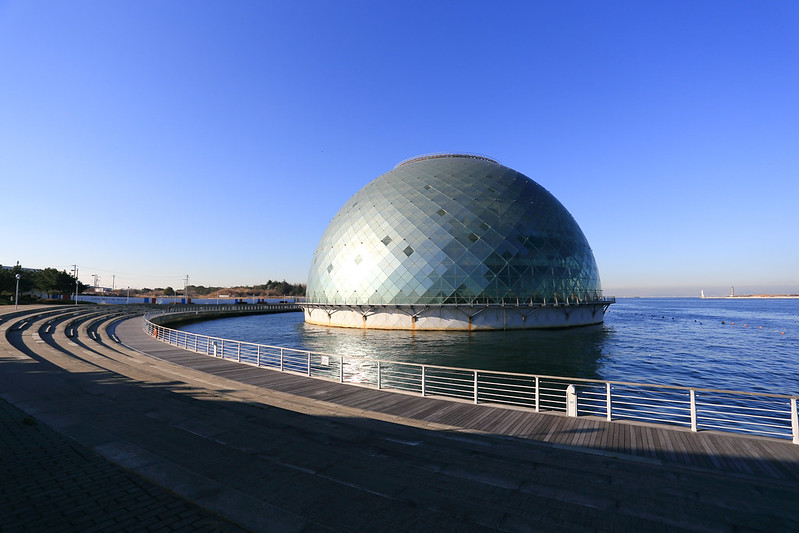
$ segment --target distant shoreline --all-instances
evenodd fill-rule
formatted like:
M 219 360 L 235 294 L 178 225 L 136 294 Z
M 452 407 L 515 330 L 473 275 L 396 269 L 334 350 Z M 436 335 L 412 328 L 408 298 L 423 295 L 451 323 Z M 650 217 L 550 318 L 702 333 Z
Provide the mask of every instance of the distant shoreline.
M 738 295 L 716 296 L 701 296 L 700 299 L 799 299 L 799 295 L 795 294 L 785 295 L 763 294 L 758 294 L 754 295 Z

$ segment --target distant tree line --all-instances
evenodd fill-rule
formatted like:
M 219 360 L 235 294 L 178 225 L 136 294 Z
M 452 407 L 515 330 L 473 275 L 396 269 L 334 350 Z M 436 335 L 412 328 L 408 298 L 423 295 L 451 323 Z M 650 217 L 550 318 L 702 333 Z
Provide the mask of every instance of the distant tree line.
M 17 282 L 16 275 L 19 274 L 19 289 L 20 301 L 28 301 L 41 295 L 49 297 L 58 296 L 68 296 L 75 293 L 76 285 L 76 278 L 64 270 L 58 270 L 54 268 L 36 269 L 25 269 L 18 264 L 12 267 L 0 266 L 0 302 L 7 303 L 14 298 Z M 78 291 L 81 292 L 88 287 L 82 283 L 78 282 Z M 34 296 L 30 293 L 39 293 Z
M 305 296 L 306 288 L 306 284 L 294 284 L 286 282 L 285 280 L 279 281 L 268 280 L 266 284 L 253 286 L 252 289 L 256 291 L 261 291 L 265 292 L 269 295 L 282 296 Z
M 270 297 L 291 296 L 295 297 L 304 296 L 306 291 L 306 285 L 299 283 L 295 284 L 284 281 L 269 280 L 264 284 L 245 286 L 226 287 L 195 285 L 188 285 L 189 297 L 212 297 L 224 294 L 231 297 L 242 298 L 254 296 L 259 297 Z M 132 289 L 129 294 L 139 296 L 183 296 L 183 287 L 176 289 L 170 286 L 154 288 Z
M 0 265 L 0 304 L 13 303 L 17 280 L 15 275 L 20 274 L 19 285 L 19 302 L 30 302 L 42 297 L 69 297 L 75 293 L 76 278 L 66 271 L 53 268 L 35 269 L 26 269 L 18 264 L 12 267 Z M 248 286 L 223 287 L 196 285 L 188 285 L 189 297 L 211 297 L 223 294 L 236 298 L 257 297 L 280 297 L 285 296 L 300 297 L 305 295 L 307 285 L 300 283 L 295 284 L 284 281 L 269 280 L 264 284 Z M 178 289 L 168 286 L 164 288 L 148 288 L 123 290 L 118 288 L 114 293 L 120 295 L 129 294 L 133 296 L 183 296 L 183 286 Z M 81 293 L 90 287 L 78 281 L 78 292 Z

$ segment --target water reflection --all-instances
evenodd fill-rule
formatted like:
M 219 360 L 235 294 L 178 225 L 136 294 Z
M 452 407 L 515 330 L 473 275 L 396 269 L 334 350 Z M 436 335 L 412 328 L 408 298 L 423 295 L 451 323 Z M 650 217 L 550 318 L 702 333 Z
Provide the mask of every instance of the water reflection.
M 597 377 L 606 331 L 601 325 L 564 330 L 540 331 L 536 330 L 483 332 L 470 333 L 424 331 L 420 332 L 363 330 L 330 328 L 302 323 L 299 328 L 300 343 L 309 350 L 356 357 L 485 370 L 588 377 Z

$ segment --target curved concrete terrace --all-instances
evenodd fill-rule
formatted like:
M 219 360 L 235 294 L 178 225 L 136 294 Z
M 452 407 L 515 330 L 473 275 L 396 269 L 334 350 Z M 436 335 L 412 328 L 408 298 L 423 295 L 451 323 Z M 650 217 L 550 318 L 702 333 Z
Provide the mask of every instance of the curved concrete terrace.
M 2 416 L 0 479 L 0 511 L 4 530 L 150 530 L 351 531 L 355 530 L 656 531 L 798 530 L 799 521 L 799 447 L 786 441 L 563 416 L 412 396 L 318 380 L 238 364 L 180 350 L 145 336 L 140 317 L 130 317 L 124 309 L 66 308 L 26 309 L 0 317 L 0 409 Z

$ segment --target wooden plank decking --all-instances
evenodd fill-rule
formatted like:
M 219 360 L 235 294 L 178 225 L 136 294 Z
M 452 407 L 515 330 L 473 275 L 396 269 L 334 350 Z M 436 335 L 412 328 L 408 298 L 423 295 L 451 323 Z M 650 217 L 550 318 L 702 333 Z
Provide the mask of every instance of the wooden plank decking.
M 756 437 L 710 431 L 693 432 L 677 427 L 629 422 L 611 422 L 591 417 L 570 418 L 558 413 L 537 413 L 527 410 L 484 404 L 476 405 L 455 400 L 418 396 L 345 384 L 245 365 L 198 354 L 170 346 L 150 338 L 142 330 L 141 319 L 130 319 L 116 326 L 116 334 L 123 343 L 152 356 L 197 370 L 262 388 L 334 404 L 359 409 L 379 415 L 447 427 L 460 431 L 481 433 L 533 440 L 559 447 L 572 447 L 596 453 L 672 463 L 791 482 L 799 482 L 799 447 L 786 440 Z

